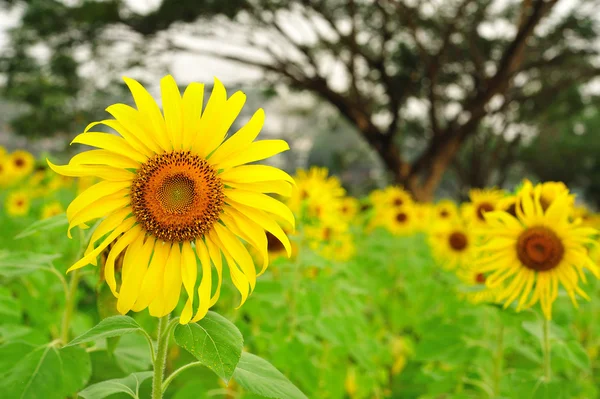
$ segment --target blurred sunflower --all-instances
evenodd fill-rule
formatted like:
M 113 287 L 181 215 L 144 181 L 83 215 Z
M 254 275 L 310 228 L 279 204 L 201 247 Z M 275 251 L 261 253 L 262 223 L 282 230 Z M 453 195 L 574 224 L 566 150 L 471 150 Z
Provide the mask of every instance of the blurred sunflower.
M 64 210 L 62 206 L 58 201 L 54 201 L 44 205 L 42 208 L 41 213 L 41 219 L 46 219 L 51 217 L 56 216 L 64 212 Z
M 28 175 L 32 172 L 35 165 L 35 159 L 32 154 L 24 150 L 17 150 L 10 154 L 9 158 L 15 175 L 20 178 Z
M 204 85 L 192 82 L 181 96 L 173 77 L 167 75 L 161 81 L 163 115 L 150 94 L 136 80 L 125 78 L 138 109 L 122 104 L 112 105 L 106 109 L 115 118 L 92 123 L 72 142 L 100 148 L 78 154 L 65 166 L 48 165 L 59 174 L 74 177 L 96 177 L 102 180 L 81 193 L 68 207 L 69 230 L 104 216 L 93 233 L 84 256 L 68 269 L 74 270 L 95 262 L 98 255 L 114 242 L 103 268 L 107 283 L 118 300 L 117 308 L 120 313 L 149 309 L 151 315 L 159 317 L 169 314 L 178 304 L 182 283 L 188 298 L 180 318 L 181 323 L 200 320 L 219 298 L 222 278 L 222 256 L 227 262 L 232 282 L 241 295 L 241 306 L 255 287 L 256 279 L 267 268 L 269 260 L 265 230 L 270 232 L 282 242 L 289 256 L 291 248 L 288 238 L 276 220 L 282 219 L 293 229 L 295 219 L 288 207 L 265 193 L 290 194 L 294 180 L 284 172 L 271 166 L 245 164 L 264 159 L 289 149 L 287 143 L 281 140 L 254 141 L 265 122 L 263 109 L 258 110 L 246 124 L 225 141 L 227 133 L 245 103 L 245 95 L 238 91 L 228 99 L 224 86 L 217 79 L 204 110 L 202 106 Z M 262 269 L 258 274 L 251 256 L 240 239 L 258 251 L 262 259 Z M 124 251 L 120 288 L 115 278 L 115 260 Z M 121 136 L 89 131 L 100 123 L 114 130 Z M 212 266 L 217 272 L 217 287 L 212 287 Z M 195 290 L 197 286 L 198 307 L 194 315 Z M 203 275 L 198 279 L 198 258 Z
M 344 221 L 349 222 L 353 220 L 357 214 L 359 210 L 359 201 L 353 197 L 348 196 L 343 198 L 340 202 L 339 214 Z
M 351 234 L 348 229 L 347 225 L 339 223 L 324 223 L 314 226 L 306 226 L 305 231 L 309 247 L 326 259 L 336 261 L 344 261 L 349 259 L 355 254 L 355 249 Z
M 7 213 L 11 216 L 24 216 L 28 214 L 30 207 L 30 197 L 28 193 L 24 191 L 14 191 L 7 196 L 6 201 L 6 207 Z
M 475 304 L 486 303 L 496 303 L 499 292 L 499 288 L 491 289 L 485 285 L 487 279 L 486 275 L 471 268 L 460 268 L 455 272 L 465 286 L 463 290 L 459 291 L 460 296 L 464 298 L 471 303 Z
M 0 157 L 0 187 L 4 187 L 10 185 L 15 179 L 13 171 L 12 162 L 8 158 L 4 157 Z
M 474 189 L 470 191 L 469 196 L 471 202 L 465 206 L 463 211 L 465 220 L 471 222 L 476 226 L 485 226 L 486 220 L 484 214 L 498 209 L 498 205 L 504 196 L 504 192 L 497 189 Z
M 456 205 L 453 201 L 445 199 L 440 201 L 435 204 L 434 213 L 436 220 L 443 221 L 450 221 L 454 219 L 458 216 L 458 209 Z
M 382 214 L 382 223 L 393 235 L 408 235 L 414 233 L 418 225 L 417 216 L 413 207 L 415 206 L 407 205 L 399 208 L 391 208 Z
M 295 179 L 296 185 L 287 203 L 291 210 L 296 214 L 300 214 L 306 210 L 308 218 L 336 217 L 340 215 L 341 202 L 345 192 L 338 178 L 334 176 L 329 176 L 328 168 L 312 167 L 307 171 L 301 169 L 297 171 L 297 175 Z
M 383 190 L 383 205 L 387 207 L 396 207 L 409 206 L 413 204 L 412 198 L 409 192 L 400 187 L 396 186 L 390 186 Z
M 433 229 L 432 234 L 429 235 L 429 241 L 433 256 L 442 267 L 447 270 L 453 270 L 459 267 L 467 268 L 472 267 L 475 245 L 475 239 L 470 229 L 460 221 L 457 220 L 452 223 L 441 223 Z
M 517 311 L 530 307 L 539 302 L 545 317 L 551 320 L 552 304 L 557 298 L 559 284 L 563 286 L 576 308 L 578 296 L 589 299 L 587 295 L 579 286 L 579 279 L 586 283 L 585 268 L 598 277 L 600 272 L 597 266 L 589 257 L 586 245 L 594 243 L 590 237 L 598 232 L 594 229 L 580 226 L 569 221 L 570 203 L 570 196 L 564 193 L 556 197 L 545 212 L 541 206 L 540 190 L 536 190 L 533 198 L 526 193 L 519 196 L 516 208 L 517 218 L 504 211 L 496 211 L 485 214 L 488 226 L 485 232 L 485 243 L 480 249 L 477 261 L 477 270 L 482 273 L 491 273 L 486 280 L 487 286 L 491 288 L 501 287 L 497 300 L 505 302 L 505 308 L 519 297 Z

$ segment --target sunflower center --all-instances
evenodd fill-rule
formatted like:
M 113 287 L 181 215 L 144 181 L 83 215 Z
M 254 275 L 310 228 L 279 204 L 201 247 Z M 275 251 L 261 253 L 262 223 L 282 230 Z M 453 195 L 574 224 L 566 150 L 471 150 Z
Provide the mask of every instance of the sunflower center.
M 478 273 L 475 277 L 475 282 L 480 284 L 484 284 L 486 282 L 486 278 L 484 274 L 482 273 Z
M 21 158 L 16 158 L 14 161 L 14 165 L 19 168 L 23 167 L 25 165 L 25 161 Z
M 494 210 L 494 206 L 491 204 L 486 202 L 482 202 L 477 208 L 477 216 L 479 220 L 485 221 L 484 214 L 487 212 Z
M 397 222 L 402 223 L 406 222 L 407 218 L 408 220 L 408 215 L 405 213 L 401 212 L 397 214 L 395 218 Z
M 447 218 L 449 216 L 449 212 L 446 210 L 442 210 L 440 213 L 440 217 L 443 218 Z
M 453 232 L 449 237 L 449 243 L 452 249 L 456 250 L 457 251 L 461 251 L 465 249 L 467 247 L 468 243 L 468 239 L 466 235 L 464 233 L 460 232 Z
M 23 206 L 24 202 L 23 200 L 17 200 L 16 203 L 17 206 L 19 207 Z
M 395 198 L 393 203 L 394 203 L 395 206 L 399 206 L 403 205 L 404 202 L 403 199 L 398 197 L 399 198 Z
M 131 188 L 131 201 L 134 216 L 143 228 L 155 237 L 162 240 L 172 242 L 190 241 L 205 234 L 220 217 L 224 201 L 223 184 L 216 171 L 207 161 L 187 151 L 175 151 L 152 157 L 139 168 Z
M 517 241 L 517 254 L 523 265 L 530 269 L 537 271 L 547 271 L 557 267 L 563 257 L 565 250 L 560 238 L 551 230 L 545 227 L 538 226 L 527 229 L 520 235 Z

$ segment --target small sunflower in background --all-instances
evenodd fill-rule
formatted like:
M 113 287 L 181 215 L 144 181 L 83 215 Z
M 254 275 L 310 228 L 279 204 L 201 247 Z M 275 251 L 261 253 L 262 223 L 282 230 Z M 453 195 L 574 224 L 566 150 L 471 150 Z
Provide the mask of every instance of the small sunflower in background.
M 123 314 L 148 308 L 151 316 L 162 317 L 176 309 L 182 286 L 188 297 L 180 318 L 182 324 L 202 319 L 220 296 L 224 256 L 233 284 L 241 295 L 241 306 L 255 288 L 256 278 L 266 270 L 269 260 L 265 230 L 282 242 L 289 257 L 292 247 L 279 221 L 292 230 L 295 224 L 294 216 L 287 206 L 266 193 L 284 195 L 291 193 L 294 181 L 285 171 L 266 165 L 246 164 L 265 159 L 289 149 L 288 144 L 281 140 L 255 141 L 264 123 L 264 113 L 261 108 L 235 133 L 226 139 L 227 134 L 245 103 L 246 95 L 238 91 L 228 98 L 225 88 L 217 78 L 211 94 L 203 110 L 204 85 L 192 82 L 181 95 L 174 78 L 167 76 L 161 80 L 162 112 L 155 101 L 142 85 L 133 79 L 125 78 L 125 82 L 131 90 L 137 109 L 124 104 L 111 105 L 106 110 L 115 118 L 92 123 L 72 142 L 99 148 L 75 155 L 66 166 L 58 166 L 48 162 L 53 170 L 64 176 L 94 178 L 101 180 L 83 192 L 68 206 L 69 234 L 72 228 L 85 225 L 99 218 L 104 218 L 94 230 L 84 256 L 68 269 L 74 270 L 97 262 L 97 257 L 112 244 L 103 269 L 107 284 L 118 299 L 117 310 Z M 255 249 L 261 257 L 259 272 L 244 242 Z M 120 285 L 115 272 L 115 261 L 124 253 Z M 119 135 L 91 131 L 100 124 L 116 131 Z M 217 275 L 217 286 L 213 287 L 213 267 Z M 198 277 L 198 263 L 202 268 Z
M 296 184 L 287 203 L 290 209 L 296 214 L 318 219 L 328 216 L 332 217 L 336 215 L 339 216 L 342 200 L 345 195 L 345 190 L 341 185 L 340 180 L 334 176 L 330 176 L 327 168 L 316 167 L 312 167 L 307 171 L 299 169 L 295 178 Z
M 457 218 L 458 214 L 458 207 L 454 202 L 450 200 L 444 199 L 436 203 L 434 207 L 433 214 L 436 221 L 448 222 L 453 220 Z
M 465 205 L 463 209 L 463 217 L 474 225 L 480 227 L 486 225 L 486 220 L 484 216 L 487 213 L 498 209 L 498 206 L 505 194 L 502 190 L 494 189 L 474 189 L 469 192 L 470 203 Z
M 360 207 L 359 201 L 355 197 L 346 196 L 340 201 L 339 208 L 339 213 L 344 222 L 350 222 L 354 220 L 359 211 Z
M 30 209 L 30 196 L 28 192 L 22 191 L 13 191 L 7 196 L 6 201 L 6 210 L 9 215 L 17 217 L 24 216 L 28 214 Z
M 586 270 L 598 277 L 600 273 L 598 266 L 590 259 L 586 245 L 595 243 L 592 237 L 599 232 L 595 229 L 581 226 L 570 221 L 569 216 L 572 211 L 571 198 L 568 193 L 559 194 L 544 212 L 541 202 L 541 190 L 537 189 L 532 197 L 527 190 L 519 192 L 516 208 L 516 218 L 505 211 L 497 211 L 486 213 L 487 228 L 485 229 L 484 244 L 479 248 L 476 270 L 487 275 L 486 285 L 490 288 L 499 289 L 498 300 L 504 302 L 506 307 L 518 299 L 517 311 L 528 308 L 539 302 L 545 318 L 550 320 L 552 316 L 552 305 L 558 295 L 559 284 L 565 289 L 575 307 L 577 307 L 577 297 L 589 299 L 588 295 L 580 288 L 579 281 L 586 282 Z
M 460 268 L 456 270 L 456 274 L 464 285 L 459 291 L 459 295 L 464 298 L 472 304 L 489 303 L 494 303 L 498 302 L 499 289 L 490 289 L 486 284 L 487 276 L 473 268 Z
M 352 237 L 347 225 L 339 223 L 325 221 L 319 225 L 305 227 L 305 232 L 308 242 L 310 248 L 326 259 L 334 261 L 344 261 L 350 259 L 355 253 L 355 248 Z
M 34 156 L 30 153 L 24 150 L 17 150 L 12 153 L 8 156 L 12 165 L 12 169 L 14 173 L 17 178 L 21 178 L 26 176 L 30 174 L 33 170 L 35 165 L 35 160 Z
M 397 207 L 410 206 L 414 203 L 412 197 L 409 192 L 400 187 L 396 186 L 391 186 L 384 189 L 383 194 L 383 206 L 388 207 Z
M 429 242 L 434 258 L 445 270 L 454 270 L 458 268 L 471 268 L 475 251 L 476 243 L 472 231 L 468 228 L 466 224 L 459 220 L 449 223 L 442 223 L 435 227 L 429 237 Z
M 430 204 L 422 203 L 414 203 L 413 206 L 416 219 L 416 226 L 417 230 L 424 232 L 428 232 L 431 228 L 431 223 L 433 219 L 432 215 L 434 211 Z
M 15 181 L 15 176 L 13 171 L 12 162 L 6 157 L 0 156 L 0 187 L 5 187 L 10 185 Z
M 64 213 L 64 210 L 62 206 L 58 201 L 54 201 L 44 205 L 42 208 L 41 213 L 41 219 L 46 219 Z
M 413 234 L 418 227 L 418 221 L 414 206 L 408 205 L 398 208 L 391 208 L 381 214 L 380 219 L 381 224 L 390 232 L 395 235 L 403 236 Z

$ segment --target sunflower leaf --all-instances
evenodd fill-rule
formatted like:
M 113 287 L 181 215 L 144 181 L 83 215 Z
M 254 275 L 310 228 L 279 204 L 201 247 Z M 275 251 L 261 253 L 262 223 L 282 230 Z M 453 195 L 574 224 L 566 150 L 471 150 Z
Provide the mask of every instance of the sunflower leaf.
M 103 320 L 95 326 L 81 335 L 71 341 L 67 346 L 72 346 L 87 342 L 94 341 L 105 338 L 120 336 L 137 332 L 143 332 L 142 328 L 132 317 L 119 315 L 109 317 Z
M 152 371 L 142 372 L 134 373 L 124 378 L 107 380 L 91 385 L 79 393 L 79 397 L 86 399 L 101 399 L 117 393 L 125 393 L 134 398 L 139 398 L 139 388 L 144 381 L 152 377 L 153 373 Z
M 1 250 L 0 253 L 0 276 L 10 278 L 25 275 L 44 268 L 48 268 L 54 260 L 63 256 L 59 254 L 38 254 L 30 252 L 16 252 Z
M 269 362 L 255 355 L 245 352 L 241 354 L 241 358 L 233 375 L 234 380 L 243 388 L 247 391 L 253 393 L 269 398 L 278 399 L 307 399 L 307 397 L 278 370 Z
M 192 323 L 185 325 L 179 325 L 175 328 L 174 337 L 177 344 L 185 349 L 189 352 L 204 365 L 208 367 L 227 383 L 233 374 L 242 354 L 243 344 L 243 339 L 242 335 L 235 325 L 222 316 L 214 312 L 209 312 L 206 316 L 197 323 Z
M 68 226 L 68 222 L 66 214 L 63 213 L 58 215 L 37 221 L 30 225 L 14 237 L 17 239 L 21 239 L 32 235 L 38 232 L 51 230 L 56 229 L 60 227 L 64 227 Z
M 51 344 L 35 348 L 31 346 L 28 352 L 26 347 L 16 348 L 13 343 L 12 349 L 6 352 L 12 356 L 19 355 L 19 357 L 14 359 L 13 367 L 0 378 L 0 391 L 4 397 L 10 398 L 35 399 L 60 399 L 73 394 L 87 383 L 91 375 L 91 363 L 89 355 L 82 347 L 66 347 L 60 349 Z

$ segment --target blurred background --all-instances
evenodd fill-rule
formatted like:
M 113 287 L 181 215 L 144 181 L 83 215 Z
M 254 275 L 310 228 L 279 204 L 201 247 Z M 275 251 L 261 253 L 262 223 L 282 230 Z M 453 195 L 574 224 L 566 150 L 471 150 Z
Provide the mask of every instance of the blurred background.
M 597 0 L 345 0 L 0 0 L 0 144 L 8 149 L 25 148 L 37 155 L 66 152 L 69 140 L 91 121 L 106 118 L 105 107 L 116 102 L 132 102 L 120 77 L 127 75 L 141 80 L 158 96 L 158 79 L 170 72 L 182 86 L 194 80 L 211 84 L 215 75 L 232 91 L 239 88 L 249 95 L 242 124 L 258 106 L 267 110 L 266 135 L 288 139 L 293 150 L 275 160 L 287 171 L 310 165 L 326 166 L 341 179 L 350 193 L 357 196 L 390 183 L 403 184 L 419 201 L 445 197 L 464 199 L 470 188 L 495 186 L 511 188 L 524 177 L 534 180 L 562 180 L 592 208 L 600 206 L 599 114 L 600 84 L 600 25 Z

